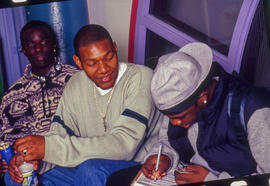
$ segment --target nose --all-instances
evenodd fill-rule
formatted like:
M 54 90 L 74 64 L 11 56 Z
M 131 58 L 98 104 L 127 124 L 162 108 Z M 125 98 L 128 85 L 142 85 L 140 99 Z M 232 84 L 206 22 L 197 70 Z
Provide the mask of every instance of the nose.
M 177 118 L 173 118 L 175 119 L 170 119 L 170 121 L 173 125 L 180 126 L 182 124 L 182 120 Z
M 34 47 L 35 51 L 40 51 L 41 49 L 40 44 L 36 43 Z
M 104 74 L 108 72 L 109 68 L 107 64 L 105 64 L 107 63 L 102 61 L 104 60 L 100 60 L 98 63 L 98 70 L 99 72 Z

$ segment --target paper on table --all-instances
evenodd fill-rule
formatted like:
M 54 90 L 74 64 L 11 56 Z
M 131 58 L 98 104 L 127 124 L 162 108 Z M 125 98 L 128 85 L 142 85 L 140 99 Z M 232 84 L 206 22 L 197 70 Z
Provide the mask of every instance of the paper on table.
M 177 183 L 175 181 L 174 175 L 174 171 L 169 171 L 171 172 L 168 172 L 166 176 L 159 180 L 156 180 L 156 181 L 146 178 L 143 173 L 140 174 L 138 178 L 131 186 L 168 186 L 177 185 Z

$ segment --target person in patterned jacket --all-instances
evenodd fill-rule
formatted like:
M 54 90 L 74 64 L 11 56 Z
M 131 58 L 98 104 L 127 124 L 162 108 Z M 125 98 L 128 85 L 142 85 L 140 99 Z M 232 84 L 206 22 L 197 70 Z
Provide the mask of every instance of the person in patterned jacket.
M 26 24 L 21 31 L 20 36 L 22 47 L 22 51 L 28 59 L 30 63 L 26 65 L 23 76 L 18 79 L 8 90 L 4 95 L 0 107 L 0 141 L 8 143 L 12 145 L 14 141 L 29 134 L 42 135 L 46 134 L 50 128 L 52 118 L 55 112 L 64 88 L 69 79 L 74 73 L 78 71 L 76 68 L 70 65 L 60 63 L 57 54 L 58 50 L 57 45 L 57 40 L 54 32 L 50 25 L 41 21 L 35 20 Z M 0 159 L 0 172 L 5 173 L 8 167 L 6 162 L 1 161 L 1 156 Z

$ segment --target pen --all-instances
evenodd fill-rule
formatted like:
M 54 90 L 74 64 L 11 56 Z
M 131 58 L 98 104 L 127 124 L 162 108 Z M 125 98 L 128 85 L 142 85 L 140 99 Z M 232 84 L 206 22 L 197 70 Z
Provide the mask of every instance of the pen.
M 155 171 L 157 171 L 159 166 L 160 158 L 161 153 L 162 149 L 162 144 L 160 144 L 158 153 L 157 162 L 156 164 Z M 154 180 L 155 182 L 156 180 L 156 174 Z

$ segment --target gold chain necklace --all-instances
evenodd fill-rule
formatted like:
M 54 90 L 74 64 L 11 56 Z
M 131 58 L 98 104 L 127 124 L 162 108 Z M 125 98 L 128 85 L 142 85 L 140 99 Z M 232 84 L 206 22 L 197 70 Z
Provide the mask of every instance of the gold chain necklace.
M 102 113 L 97 103 L 96 93 L 96 89 L 94 86 L 94 92 L 95 104 L 100 116 L 101 116 L 103 120 L 104 130 L 106 133 L 107 127 L 106 117 L 109 105 L 111 101 L 112 96 L 114 91 L 114 87 L 116 86 L 114 86 L 111 91 L 110 95 L 108 99 L 106 109 L 104 114 Z

